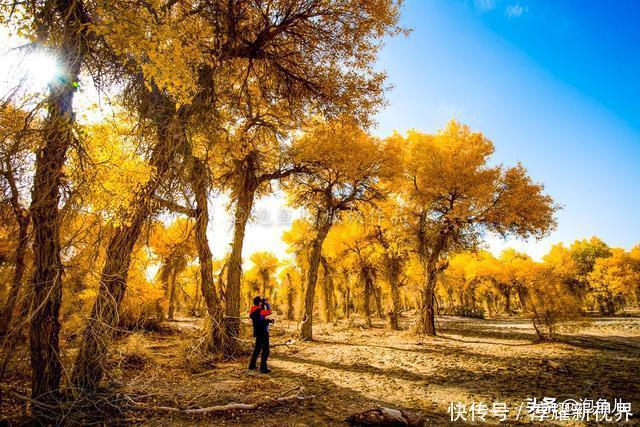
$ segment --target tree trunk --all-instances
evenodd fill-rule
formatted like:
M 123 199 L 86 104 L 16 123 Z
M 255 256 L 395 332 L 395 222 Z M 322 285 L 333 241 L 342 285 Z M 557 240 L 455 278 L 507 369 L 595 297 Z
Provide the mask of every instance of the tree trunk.
M 294 297 L 294 290 L 293 285 L 290 274 L 287 272 L 286 276 L 287 276 L 288 285 L 287 300 L 287 306 L 286 319 L 289 320 L 293 320 L 294 309 L 293 305 Z
M 239 182 L 235 191 L 236 201 L 234 220 L 234 233 L 228 267 L 227 274 L 225 315 L 226 313 L 225 325 L 227 340 L 224 351 L 228 355 L 236 354 L 239 350 L 240 318 L 240 311 L 241 303 L 240 299 L 242 270 L 242 254 L 246 225 L 250 216 L 258 183 L 258 179 L 256 175 L 257 165 L 257 153 L 254 152 L 241 161 L 238 166 Z
M 434 285 L 430 284 L 428 278 L 424 290 L 423 288 L 422 305 L 418 321 L 417 333 L 425 335 L 434 336 L 436 335 L 435 323 L 434 290 Z
M 416 327 L 416 332 L 419 334 L 434 336 L 436 335 L 435 322 L 435 288 L 438 274 L 443 267 L 438 268 L 438 263 L 441 253 L 444 249 L 449 236 L 446 231 L 440 230 L 433 247 L 427 256 L 425 251 L 421 253 L 424 260 L 426 260 L 425 267 L 425 281 L 422 294 L 420 313 Z
M 60 257 L 59 215 L 60 189 L 67 152 L 74 139 L 72 128 L 75 120 L 73 108 L 73 101 L 86 48 L 88 20 L 80 1 L 56 0 L 52 6 L 61 18 L 62 44 L 57 55 L 63 74 L 56 84 L 50 86 L 51 93 L 47 101 L 48 114 L 43 127 L 44 147 L 36 154 L 36 170 L 34 178 L 30 211 L 32 219 L 34 236 L 33 246 L 34 260 L 34 271 L 31 283 L 33 290 L 33 312 L 31 316 L 29 339 L 32 373 L 32 397 L 44 401 L 56 400 L 61 374 L 59 347 L 59 333 L 60 329 L 59 310 L 61 305 L 63 268 Z
M 204 326 L 207 328 L 208 340 L 207 346 L 211 352 L 222 351 L 224 340 L 223 313 L 220 300 L 214 284 L 212 255 L 207 238 L 207 231 L 209 219 L 208 210 L 208 197 L 207 170 L 203 161 L 191 155 L 192 166 L 191 175 L 191 186 L 195 196 L 196 208 L 195 238 L 200 270 L 200 287 L 207 309 L 207 321 Z
M 265 298 L 272 299 L 271 290 L 271 288 L 269 282 L 270 276 L 269 278 L 269 273 L 265 271 L 262 271 L 261 275 L 262 281 L 262 286 L 261 295 Z M 275 306 L 275 301 L 271 301 L 271 305 Z
M 506 314 L 509 315 L 511 314 L 511 288 L 509 287 L 505 287 L 504 293 L 505 299 L 505 304 L 504 309 Z
M 312 331 L 314 302 L 315 298 L 315 289 L 318 273 L 318 269 L 320 262 L 323 243 L 332 224 L 331 218 L 328 218 L 317 226 L 316 235 L 312 243 L 311 250 L 309 256 L 308 274 L 304 294 L 304 309 L 301 321 L 300 338 L 304 340 L 313 341 Z
M 400 260 L 396 257 L 391 257 L 386 261 L 388 262 L 387 269 L 387 277 L 390 288 L 390 303 L 391 309 L 388 314 L 388 327 L 392 330 L 399 330 L 399 324 L 398 320 L 401 302 L 400 299 L 400 293 L 398 281 L 398 277 L 400 273 Z
M 176 289 L 176 284 L 177 268 L 172 268 L 171 276 L 169 284 L 169 302 L 167 318 L 169 320 L 174 320 L 175 305 Z
M 350 288 L 347 286 L 345 293 L 345 316 L 347 320 L 350 318 Z
M 521 311 L 526 311 L 527 293 L 527 289 L 523 286 L 518 286 L 517 289 L 518 298 L 520 303 L 520 307 Z
M 152 154 L 150 163 L 155 172 L 147 183 L 135 194 L 129 209 L 129 214 L 118 228 L 114 231 L 106 252 L 105 263 L 101 272 L 99 292 L 84 331 L 82 341 L 76 359 L 72 376 L 72 382 L 78 388 L 90 390 L 97 386 L 103 374 L 106 355 L 111 337 L 118 320 L 118 311 L 126 289 L 126 280 L 134 246 L 141 232 L 144 223 L 154 210 L 153 197 L 157 189 L 171 171 L 177 152 L 185 144 L 185 121 L 173 108 L 173 103 L 159 94 L 151 100 L 161 113 L 161 117 L 157 118 L 158 136 L 157 143 Z
M 334 286 L 333 279 L 333 274 L 330 266 L 327 260 L 323 257 L 321 257 L 321 264 L 323 268 L 323 301 L 324 321 L 328 323 L 332 322 L 333 316 L 333 290 Z
M 376 306 L 377 314 L 379 318 L 383 318 L 384 317 L 382 307 L 382 296 L 381 294 L 382 292 L 380 287 L 374 285 L 372 289 L 373 289 L 373 292 L 375 300 Z
M 22 288 L 23 278 L 26 265 L 25 260 L 25 256 L 28 244 L 28 229 L 30 220 L 28 212 L 22 209 L 16 213 L 16 218 L 19 226 L 18 235 L 18 241 L 15 253 L 15 263 L 12 281 L 12 285 L 1 313 L 0 314 L 0 336 L 4 336 L 10 329 L 11 324 L 16 307 L 16 303 Z
M 493 317 L 494 310 L 493 309 L 493 295 L 489 294 L 485 297 L 485 304 L 487 308 L 487 313 L 489 313 L 489 317 Z
M 363 308 L 368 328 L 372 326 L 370 303 L 372 289 L 374 285 L 373 282 L 373 274 L 369 266 L 366 265 L 362 267 L 362 275 L 364 283 L 364 291 Z

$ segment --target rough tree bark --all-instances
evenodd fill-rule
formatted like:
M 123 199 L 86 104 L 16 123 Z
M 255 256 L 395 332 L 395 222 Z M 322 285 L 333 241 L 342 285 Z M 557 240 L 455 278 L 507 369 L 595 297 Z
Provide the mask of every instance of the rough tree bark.
M 253 151 L 238 163 L 237 172 L 239 177 L 238 186 L 235 190 L 236 202 L 234 218 L 234 232 L 227 273 L 225 312 L 225 332 L 228 338 L 224 351 L 227 355 L 235 354 L 239 351 L 240 317 L 240 311 L 241 303 L 240 299 L 242 268 L 242 254 L 246 225 L 250 216 L 254 200 L 255 192 L 259 184 L 257 173 L 258 167 L 258 151 Z
M 321 256 L 321 264 L 323 268 L 323 300 L 324 322 L 331 322 L 334 317 L 333 314 L 333 295 L 334 289 L 333 272 L 326 258 Z
M 175 307 L 176 289 L 177 273 L 177 269 L 174 267 L 171 272 L 171 275 L 169 283 L 168 294 L 169 303 L 167 317 L 168 320 L 174 320 Z
M 262 284 L 261 289 L 261 294 L 262 296 L 270 299 L 271 300 L 271 304 L 274 308 L 276 306 L 276 302 L 273 296 L 272 295 L 272 288 L 270 284 L 270 279 L 269 274 L 266 270 L 261 273 Z
M 434 246 L 430 248 L 430 252 L 426 253 L 426 246 L 423 258 L 426 259 L 425 266 L 425 282 L 422 291 L 421 303 L 418 320 L 416 326 L 416 332 L 419 334 L 434 336 L 436 335 L 435 320 L 435 288 L 438 274 L 443 270 L 443 266 L 438 265 L 440 255 L 445 247 L 448 236 L 445 231 L 440 231 L 437 236 Z
M 382 300 L 381 289 L 379 286 L 374 285 L 372 289 L 373 289 L 373 295 L 375 299 L 377 314 L 379 318 L 383 318 Z
M 521 285 L 517 287 L 518 298 L 520 303 L 520 306 L 522 311 L 526 311 L 527 297 L 527 289 L 523 286 Z
M 59 387 L 61 372 L 59 348 L 59 333 L 60 329 L 59 310 L 61 305 L 63 268 L 60 257 L 59 215 L 60 187 L 68 148 L 72 145 L 74 137 L 72 128 L 75 120 L 73 108 L 73 101 L 86 48 L 88 17 L 80 0 L 57 0 L 50 6 L 61 18 L 62 43 L 57 53 L 63 76 L 50 87 L 51 92 L 47 101 L 48 114 L 43 127 L 44 147 L 36 154 L 36 165 L 30 210 L 34 235 L 33 245 L 34 261 L 34 270 L 31 282 L 33 290 L 33 311 L 31 319 L 29 336 L 32 373 L 32 397 L 43 401 L 54 400 Z
M 25 259 L 26 252 L 29 240 L 28 231 L 30 220 L 29 212 L 20 205 L 19 198 L 19 191 L 17 187 L 10 160 L 7 160 L 4 174 L 11 191 L 10 201 L 18 227 L 18 239 L 15 254 L 15 262 L 11 288 L 10 289 L 5 303 L 0 314 L 0 336 L 4 336 L 9 331 L 16 307 L 18 299 L 22 289 L 23 279 L 26 266 Z
M 503 296 L 505 297 L 504 306 L 504 310 L 505 314 L 509 315 L 512 314 L 511 309 L 511 286 L 505 285 L 504 285 L 502 289 Z
M 371 294 L 374 286 L 373 271 L 372 267 L 368 265 L 364 265 L 362 268 L 362 276 L 364 284 L 364 291 L 363 308 L 367 325 L 368 327 L 372 327 L 371 312 L 370 304 Z
M 293 283 L 291 278 L 290 273 L 286 274 L 288 283 L 287 302 L 286 320 L 293 320 L 294 316 L 294 303 L 293 305 L 294 297 L 294 292 Z
M 301 339 L 311 341 L 313 340 L 312 328 L 313 322 L 313 312 L 315 296 L 315 291 L 318 275 L 318 270 L 320 262 L 323 243 L 327 235 L 332 224 L 332 218 L 324 218 L 317 221 L 316 234 L 311 246 L 309 258 L 307 277 L 304 294 L 304 307 L 301 321 L 300 336 Z
M 350 319 L 350 281 L 351 279 L 349 273 L 345 270 L 343 273 L 345 287 L 344 292 L 343 311 L 346 319 Z
M 390 289 L 390 303 L 391 309 L 388 314 L 388 327 L 392 330 L 399 330 L 399 324 L 398 320 L 401 301 L 400 301 L 399 278 L 401 266 L 401 263 L 399 258 L 390 255 L 387 259 L 387 278 Z
M 192 156 L 192 167 L 191 182 L 196 202 L 196 217 L 195 234 L 196 246 L 198 254 L 201 280 L 200 281 L 201 290 L 207 309 L 207 325 L 208 341 L 207 345 L 210 351 L 214 352 L 221 351 L 224 341 L 223 313 L 219 297 L 214 284 L 212 255 L 206 234 L 209 220 L 207 195 L 208 191 L 206 167 L 202 160 Z
M 104 361 L 107 355 L 108 345 L 118 320 L 118 310 L 125 293 L 127 276 L 134 246 L 142 230 L 142 226 L 154 210 L 153 198 L 158 188 L 170 172 L 177 152 L 184 144 L 184 119 L 171 102 L 163 96 L 154 93 L 152 97 L 153 107 L 158 109 L 158 114 L 155 118 L 158 131 L 157 141 L 151 157 L 150 164 L 155 171 L 148 181 L 134 196 L 129 209 L 129 214 L 121 226 L 114 231 L 107 248 L 105 261 L 100 278 L 100 288 L 90 316 L 85 327 L 81 344 L 76 358 L 72 376 L 72 383 L 80 389 L 91 390 L 96 388 L 104 372 Z

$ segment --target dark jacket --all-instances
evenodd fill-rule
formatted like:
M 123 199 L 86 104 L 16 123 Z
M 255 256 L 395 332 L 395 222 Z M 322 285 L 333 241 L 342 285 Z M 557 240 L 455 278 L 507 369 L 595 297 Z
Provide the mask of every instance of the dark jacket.
M 253 333 L 254 337 L 261 336 L 268 333 L 268 324 L 267 316 L 271 314 L 270 305 L 265 303 L 264 308 L 261 306 L 252 306 L 250 310 L 249 315 L 252 321 L 253 325 Z

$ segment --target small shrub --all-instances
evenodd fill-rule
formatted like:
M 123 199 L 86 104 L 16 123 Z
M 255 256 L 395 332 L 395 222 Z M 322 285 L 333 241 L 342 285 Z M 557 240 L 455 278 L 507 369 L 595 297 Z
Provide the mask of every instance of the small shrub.
M 530 314 L 535 331 L 539 340 L 556 340 L 559 328 L 581 317 L 581 302 L 549 268 L 540 267 L 535 273 L 529 287 L 529 293 L 530 297 L 527 303 L 527 310 Z

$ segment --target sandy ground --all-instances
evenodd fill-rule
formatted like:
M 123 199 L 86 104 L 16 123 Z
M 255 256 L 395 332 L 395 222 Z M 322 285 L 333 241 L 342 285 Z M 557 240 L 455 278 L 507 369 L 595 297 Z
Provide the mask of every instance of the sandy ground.
M 505 402 L 512 411 L 510 417 L 514 419 L 517 408 L 528 398 L 554 397 L 559 400 L 584 398 L 613 400 L 618 397 L 632 404 L 632 412 L 640 412 L 640 389 L 637 380 L 640 369 L 640 318 L 599 318 L 565 336 L 562 343 L 533 343 L 533 330 L 526 319 L 479 320 L 445 317 L 439 319 L 440 337 L 418 338 L 405 331 L 394 332 L 384 329 L 382 321 L 374 322 L 374 329 L 363 328 L 358 322 L 315 325 L 315 343 L 300 342 L 294 339 L 295 323 L 277 322 L 272 331 L 272 374 L 264 375 L 246 371 L 248 355 L 232 361 L 209 363 L 193 358 L 192 350 L 198 333 L 199 319 L 184 319 L 170 323 L 171 332 L 130 334 L 119 339 L 112 357 L 105 385 L 135 400 L 139 408 L 112 422 L 137 423 L 152 425 L 189 425 L 238 423 L 252 425 L 344 425 L 344 419 L 352 413 L 372 408 L 376 405 L 400 409 L 419 417 L 428 425 L 450 423 L 449 406 L 452 401 L 469 405 L 473 402 Z M 221 414 L 192 415 L 159 412 L 155 407 L 200 408 L 230 403 L 259 403 L 259 409 L 232 411 Z M 272 399 L 293 394 L 315 397 L 301 402 L 278 404 Z M 403 318 L 402 327 L 406 330 L 413 319 Z M 637 423 L 640 417 L 633 417 L 632 422 Z M 497 422 L 490 417 L 486 421 Z

